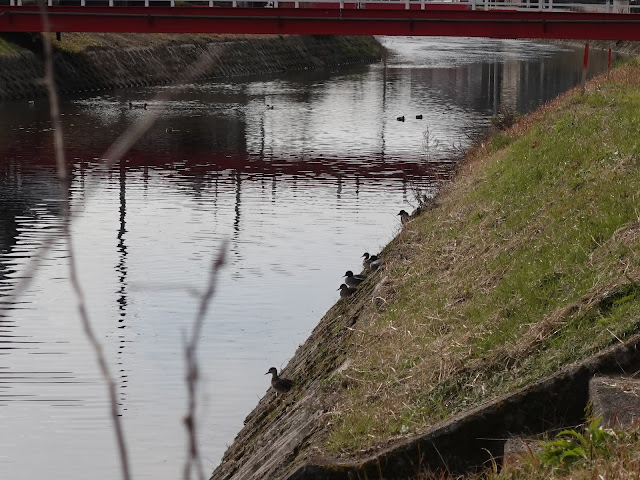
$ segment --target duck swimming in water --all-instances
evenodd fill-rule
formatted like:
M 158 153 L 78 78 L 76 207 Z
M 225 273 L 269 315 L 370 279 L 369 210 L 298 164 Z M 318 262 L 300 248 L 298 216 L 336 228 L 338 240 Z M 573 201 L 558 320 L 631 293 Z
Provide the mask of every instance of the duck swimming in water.
M 272 373 L 271 385 L 277 393 L 284 393 L 288 391 L 292 388 L 293 384 L 291 380 L 284 378 L 279 377 L 277 371 L 276 367 L 271 367 L 265 375 Z

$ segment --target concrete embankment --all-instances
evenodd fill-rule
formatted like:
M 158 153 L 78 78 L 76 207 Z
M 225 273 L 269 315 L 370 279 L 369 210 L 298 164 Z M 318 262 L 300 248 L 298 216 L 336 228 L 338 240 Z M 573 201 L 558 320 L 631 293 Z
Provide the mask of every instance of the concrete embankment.
M 90 45 L 73 51 L 66 49 L 57 49 L 55 59 L 56 81 L 60 91 L 65 93 L 161 84 L 174 81 L 196 63 L 203 65 L 202 71 L 195 76 L 194 80 L 277 73 L 289 71 L 321 68 L 342 65 L 371 63 L 380 59 L 384 49 L 374 37 L 298 36 L 265 36 L 254 38 L 209 39 L 205 36 L 183 40 L 174 37 L 170 42 L 152 42 L 127 48 L 120 35 L 115 46 L 102 36 L 98 46 Z M 11 52 L 0 55 L 0 99 L 29 98 L 44 94 L 42 83 L 44 64 L 41 50 L 37 42 L 28 48 L 17 47 Z M 69 42 L 66 34 L 62 40 Z

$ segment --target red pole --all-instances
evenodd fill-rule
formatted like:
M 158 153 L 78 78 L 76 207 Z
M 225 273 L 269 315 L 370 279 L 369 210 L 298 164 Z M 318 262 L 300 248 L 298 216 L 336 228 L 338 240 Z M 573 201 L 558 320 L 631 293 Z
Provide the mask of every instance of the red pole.
M 589 52 L 589 43 L 587 42 L 586 41 L 585 46 L 583 64 L 582 80 L 581 84 L 583 93 L 584 93 L 586 84 L 587 71 Z
M 585 44 L 584 56 L 583 65 L 585 69 L 586 69 L 588 65 L 589 51 L 589 44 L 587 41 Z

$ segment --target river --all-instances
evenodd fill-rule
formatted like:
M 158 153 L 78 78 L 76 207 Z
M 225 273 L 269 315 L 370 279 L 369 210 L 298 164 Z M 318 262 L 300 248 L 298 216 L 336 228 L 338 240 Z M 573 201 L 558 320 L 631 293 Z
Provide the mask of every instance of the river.
M 180 479 L 187 448 L 183 420 L 186 410 L 184 347 L 213 258 L 227 239 L 227 260 L 199 340 L 200 382 L 198 426 L 200 445 L 207 473 L 215 467 L 246 416 L 269 387 L 268 367 L 282 368 L 335 300 L 346 269 L 359 270 L 363 252 L 377 253 L 399 230 L 398 210 L 415 207 L 414 191 L 432 193 L 449 178 L 460 152 L 483 131 L 500 106 L 525 113 L 580 82 L 583 51 L 521 41 L 442 38 L 380 38 L 392 52 L 385 62 L 374 65 L 191 84 L 182 88 L 165 86 L 66 96 L 61 105 L 67 158 L 71 171 L 74 253 L 91 320 L 114 376 L 134 479 Z M 16 299 L 9 298 L 42 242 L 61 231 L 61 204 L 53 160 L 52 131 L 45 99 L 0 104 L 0 470 L 3 479 L 54 478 L 73 480 L 118 478 L 119 467 L 104 381 L 80 323 L 76 299 L 68 280 L 68 254 L 60 240 L 47 252 L 28 289 Z M 103 170 L 101 159 L 108 146 L 136 120 L 161 110 L 158 121 L 113 169 Z M 606 52 L 592 52 L 590 74 L 606 69 Z M 168 100 L 157 100 L 157 93 L 173 93 Z

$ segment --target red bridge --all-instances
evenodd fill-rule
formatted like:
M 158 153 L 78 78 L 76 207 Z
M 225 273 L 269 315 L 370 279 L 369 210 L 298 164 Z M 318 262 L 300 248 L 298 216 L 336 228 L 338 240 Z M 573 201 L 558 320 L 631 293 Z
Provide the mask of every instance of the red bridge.
M 49 0 L 45 8 L 18 0 L 0 0 L 0 32 L 38 32 L 46 30 L 42 12 L 47 11 L 50 31 L 64 32 L 218 33 L 237 34 L 387 35 L 406 36 L 461 36 L 503 38 L 531 38 L 605 40 L 640 40 L 640 0 L 602 0 L 598 3 L 556 3 L 552 0 L 525 0 L 507 1 L 473 0 L 451 1 L 413 0 L 374 0 L 370 1 L 338 0 L 306 2 L 288 1 L 192 0 L 182 1 L 164 0 Z

